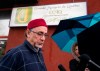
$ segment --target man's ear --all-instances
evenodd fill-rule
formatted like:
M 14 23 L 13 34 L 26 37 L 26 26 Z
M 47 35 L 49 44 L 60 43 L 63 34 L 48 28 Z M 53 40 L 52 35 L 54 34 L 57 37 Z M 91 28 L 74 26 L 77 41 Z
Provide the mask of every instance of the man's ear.
M 28 37 L 29 33 L 30 35 L 30 30 L 28 28 L 25 32 L 26 37 Z

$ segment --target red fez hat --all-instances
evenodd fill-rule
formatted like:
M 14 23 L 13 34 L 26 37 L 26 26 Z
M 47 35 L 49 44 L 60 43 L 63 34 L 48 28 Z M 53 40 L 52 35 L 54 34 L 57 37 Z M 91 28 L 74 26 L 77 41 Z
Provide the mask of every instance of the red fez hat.
M 47 27 L 45 20 L 40 18 L 40 19 L 31 20 L 28 24 L 27 27 L 27 29 L 31 29 L 39 26 L 43 26 Z

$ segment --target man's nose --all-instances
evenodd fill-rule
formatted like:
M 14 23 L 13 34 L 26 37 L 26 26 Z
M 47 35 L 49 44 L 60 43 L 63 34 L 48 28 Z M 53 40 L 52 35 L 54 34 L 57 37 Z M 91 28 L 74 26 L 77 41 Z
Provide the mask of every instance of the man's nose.
M 46 38 L 44 34 L 41 38 L 42 40 L 46 40 L 44 39 Z

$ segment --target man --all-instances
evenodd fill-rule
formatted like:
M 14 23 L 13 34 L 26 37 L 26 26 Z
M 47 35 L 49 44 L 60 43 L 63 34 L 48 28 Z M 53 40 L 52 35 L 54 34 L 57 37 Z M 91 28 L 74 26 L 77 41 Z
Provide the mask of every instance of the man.
M 45 39 L 47 36 L 47 31 L 48 31 L 46 23 L 44 20 L 45 19 L 37 19 L 30 21 L 28 24 L 27 29 L 25 33 L 26 39 L 23 44 L 20 45 L 15 48 L 11 49 L 2 59 L 0 62 L 0 71 L 47 71 L 43 58 L 41 49 L 45 40 Z

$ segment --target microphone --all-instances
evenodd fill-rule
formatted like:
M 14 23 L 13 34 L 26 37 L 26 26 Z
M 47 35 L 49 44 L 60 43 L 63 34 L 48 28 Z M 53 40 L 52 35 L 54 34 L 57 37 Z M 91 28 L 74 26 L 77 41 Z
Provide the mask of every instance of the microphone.
M 91 60 L 91 58 L 86 54 L 82 54 L 79 58 L 81 59 L 79 60 L 84 60 L 91 63 L 97 67 L 100 68 L 100 66 Z
M 59 63 L 58 67 L 60 71 L 66 71 L 66 70 L 61 63 L 60 65 Z

